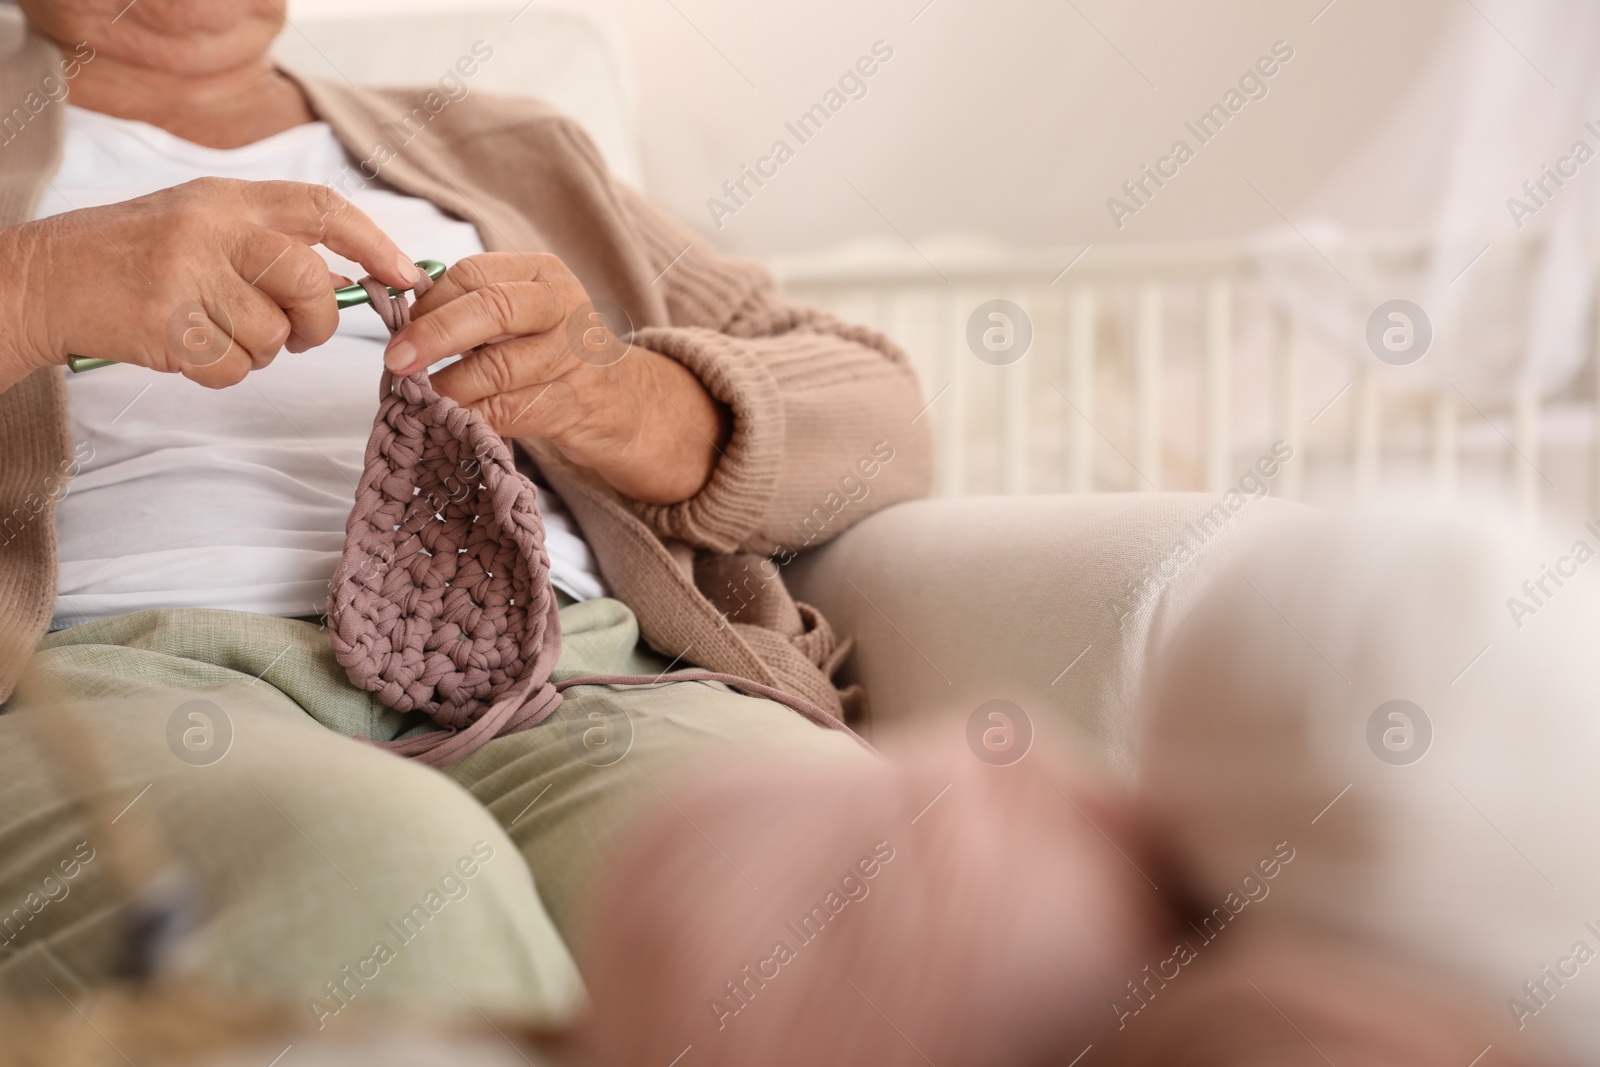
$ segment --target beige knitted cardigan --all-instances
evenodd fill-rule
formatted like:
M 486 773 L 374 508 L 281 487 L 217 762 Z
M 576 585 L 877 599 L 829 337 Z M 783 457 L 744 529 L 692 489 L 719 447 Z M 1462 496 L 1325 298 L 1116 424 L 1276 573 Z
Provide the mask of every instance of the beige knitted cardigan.
M 848 647 L 814 610 L 788 597 L 780 568 L 801 546 L 830 538 L 876 509 L 926 492 L 932 455 L 918 386 L 903 353 L 878 334 L 781 301 L 763 269 L 716 255 L 610 177 L 592 145 L 576 124 L 538 103 L 477 93 L 430 113 L 426 90 L 367 90 L 303 79 L 312 106 L 369 174 L 474 224 L 489 250 L 554 253 L 571 267 L 593 296 L 621 304 L 637 326 L 636 343 L 682 362 L 733 415 L 732 437 L 708 484 L 693 498 L 667 507 L 629 502 L 540 442 L 522 442 L 545 478 L 569 504 L 613 593 L 635 611 L 643 639 L 667 657 L 756 680 L 848 715 L 860 711 L 859 693 L 836 691 L 830 679 Z M 54 509 L 60 472 L 72 470 L 63 370 L 36 372 L 0 396 L 0 627 L 13 651 L 0 658 L 0 701 L 10 695 L 25 654 L 48 627 L 57 590 Z M 0 150 L 0 227 L 29 221 L 61 155 L 63 107 L 46 103 Z M 61 59 L 54 45 L 36 35 L 12 33 L 0 40 L 0 104 L 22 103 Z M 873 471 L 866 497 L 841 505 L 840 480 Z

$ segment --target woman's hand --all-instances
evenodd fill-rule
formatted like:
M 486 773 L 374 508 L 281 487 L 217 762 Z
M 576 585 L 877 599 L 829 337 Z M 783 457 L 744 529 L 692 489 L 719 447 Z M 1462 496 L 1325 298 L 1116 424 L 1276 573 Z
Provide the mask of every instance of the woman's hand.
M 417 302 L 414 321 L 391 341 L 385 361 L 394 372 L 408 375 L 459 352 L 464 358 L 432 375 L 435 390 L 480 413 L 500 436 L 548 438 L 572 461 L 593 470 L 621 494 L 646 503 L 669 504 L 687 499 L 704 487 L 730 431 L 731 415 L 707 393 L 695 375 L 676 361 L 613 336 L 572 271 L 556 256 L 489 252 L 459 261 Z
M 266 366 L 284 345 L 299 352 L 327 341 L 338 324 L 333 278 L 313 245 L 320 244 L 356 262 L 391 286 L 410 287 L 419 272 L 371 220 L 329 187 L 284 181 L 256 182 L 207 178 L 122 203 L 75 211 L 0 231 L 0 261 L 8 266 L 0 285 L 0 392 L 38 367 L 64 363 L 69 354 L 112 359 L 181 374 L 214 389 L 238 383 L 251 370 Z

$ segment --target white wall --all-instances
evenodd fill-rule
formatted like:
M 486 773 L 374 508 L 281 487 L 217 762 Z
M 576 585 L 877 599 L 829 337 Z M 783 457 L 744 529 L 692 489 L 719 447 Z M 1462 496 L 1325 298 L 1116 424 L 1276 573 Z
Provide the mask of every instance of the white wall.
M 1279 223 L 1273 205 L 1290 215 L 1310 204 L 1321 181 L 1384 117 L 1434 49 L 1450 5 L 1440 0 L 1324 0 L 1232 0 L 1203 4 L 1173 0 L 944 0 L 909 0 L 807 0 L 806 4 L 734 3 L 729 0 L 593 0 L 586 8 L 612 21 L 630 50 L 643 133 L 646 182 L 654 196 L 730 250 L 761 256 L 825 247 L 860 237 L 925 239 L 934 234 L 964 233 L 1015 244 L 1066 245 L 1229 235 Z M 1219 99 L 1245 69 L 1280 39 L 1296 54 L 1268 84 L 1269 95 L 1249 105 L 1120 231 L 1112 224 L 1105 200 L 1185 133 L 1182 124 Z M 813 141 L 801 146 L 782 126 L 812 104 L 878 39 L 894 48 L 894 57 L 868 83 L 868 96 L 845 106 Z M 705 201 L 781 136 L 798 148 L 794 159 L 717 232 Z M 298 0 L 290 9 L 296 19 L 327 11 L 439 8 L 434 0 Z

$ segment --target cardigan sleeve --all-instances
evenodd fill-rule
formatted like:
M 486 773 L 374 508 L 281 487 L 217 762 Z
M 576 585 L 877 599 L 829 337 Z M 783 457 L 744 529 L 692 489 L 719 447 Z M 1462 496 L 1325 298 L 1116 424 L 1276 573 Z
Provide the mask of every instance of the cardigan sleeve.
M 707 483 L 694 497 L 672 505 L 631 505 L 659 536 L 719 552 L 748 551 L 768 554 L 824 542 L 879 508 L 928 493 L 932 476 L 932 446 L 919 383 L 904 351 L 882 334 L 782 299 L 770 274 L 758 265 L 718 254 L 621 183 L 607 179 L 621 237 L 640 252 L 646 280 L 666 301 L 667 323 L 637 329 L 633 343 L 672 358 L 694 373 L 710 394 L 732 411 L 732 434 Z M 567 135 L 586 140 L 574 127 Z

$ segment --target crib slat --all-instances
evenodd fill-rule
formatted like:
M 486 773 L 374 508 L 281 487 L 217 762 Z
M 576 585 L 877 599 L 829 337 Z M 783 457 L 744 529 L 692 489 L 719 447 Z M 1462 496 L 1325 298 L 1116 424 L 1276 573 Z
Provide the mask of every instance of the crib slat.
M 1299 499 L 1305 468 L 1309 458 L 1309 444 L 1303 408 L 1301 362 L 1295 323 L 1292 314 L 1287 308 L 1279 307 L 1274 312 L 1276 331 L 1276 424 L 1279 438 L 1294 449 L 1294 457 L 1280 468 L 1275 490 L 1278 495 L 1288 499 Z
M 1453 501 L 1457 495 L 1459 480 L 1459 442 L 1458 435 L 1459 415 L 1454 390 L 1443 390 L 1434 398 L 1432 416 L 1432 435 L 1433 483 L 1436 496 L 1443 502 Z
M 927 287 L 906 287 L 889 288 L 887 322 L 883 328 L 889 339 L 906 349 L 927 400 L 944 384 L 935 345 L 929 343 L 940 325 L 927 314 L 933 305 Z M 923 418 L 931 418 L 931 412 Z
M 1022 359 L 998 369 L 1002 377 L 1002 484 L 1005 493 L 1015 495 L 1027 493 L 1029 484 L 1030 402 L 1029 386 L 1032 361 L 1027 354 Z M 1037 303 L 1023 292 L 1011 292 L 1007 297 L 1029 315 L 1034 331 L 1038 329 Z
M 1094 378 L 1096 295 L 1092 288 L 1083 286 L 1073 290 L 1069 306 L 1068 377 L 1066 393 L 1076 410 L 1070 413 L 1068 489 L 1072 492 L 1089 492 L 1094 490 Z
M 1038 358 L 1031 377 L 1041 397 L 1036 409 L 1041 415 L 1035 456 L 1048 457 L 1041 466 L 1049 468 L 1034 470 L 1035 491 L 1054 493 L 1066 491 L 1067 467 L 1066 459 L 1071 429 L 1076 417 L 1056 389 L 1064 389 L 1067 360 L 1070 291 L 1065 289 L 1043 289 L 1038 295 L 1042 321 L 1035 321 Z
M 1135 349 L 1135 395 L 1134 414 L 1135 438 L 1134 461 L 1141 476 L 1136 483 L 1141 490 L 1157 490 L 1162 482 L 1161 461 L 1161 402 L 1163 347 L 1163 291 L 1160 283 L 1150 282 L 1141 286 L 1138 295 Z
M 1516 493 L 1522 520 L 1529 529 L 1537 528 L 1539 517 L 1541 476 L 1538 470 L 1541 460 L 1539 425 L 1541 410 L 1541 400 L 1535 387 L 1520 387 L 1514 396 L 1513 413 L 1513 438 L 1520 456 L 1511 457 L 1515 472 Z
M 1590 431 L 1591 435 L 1589 466 L 1589 515 L 1600 515 L 1600 298 L 1594 301 L 1594 317 L 1591 335 L 1593 339 L 1591 358 L 1595 365 Z
M 1203 399 L 1203 460 L 1205 476 L 1204 484 L 1207 491 L 1220 492 L 1226 489 L 1231 479 L 1229 445 L 1232 360 L 1232 311 L 1233 291 L 1231 283 L 1224 279 L 1214 279 L 1207 286 L 1205 300 L 1205 328 Z
M 1369 498 L 1377 492 L 1380 476 L 1381 426 L 1381 400 L 1377 378 L 1362 363 L 1362 369 L 1358 370 L 1355 388 L 1355 411 L 1353 431 L 1353 459 L 1355 491 L 1359 498 Z
M 923 418 L 934 417 L 937 445 L 936 490 L 941 496 L 960 496 L 966 489 L 966 457 L 969 446 L 967 426 L 967 372 L 972 356 L 965 342 L 966 312 L 963 300 L 943 290 L 937 297 L 936 320 L 940 325 L 938 332 L 938 353 L 944 381 L 934 388 L 933 394 L 944 388 L 933 407 Z
M 905 288 L 890 284 L 877 287 L 873 292 L 873 319 L 867 324 L 882 332 L 889 334 L 895 324 L 895 312 L 897 299 L 906 292 Z
M 1247 445 L 1234 426 L 1234 376 L 1253 366 L 1237 338 L 1257 336 L 1258 285 L 1250 268 L 1222 258 L 1178 262 L 1153 249 L 1149 257 L 1103 271 L 1093 261 L 1056 275 L 1059 284 L 1047 289 L 1016 268 L 979 260 L 955 276 L 958 285 L 928 287 L 920 260 L 901 269 L 844 261 L 834 268 L 800 265 L 784 276 L 787 294 L 884 330 L 907 346 L 933 406 L 925 413 L 937 443 L 937 492 L 1096 490 L 1102 428 L 1140 471 L 1138 479 L 1125 481 L 1123 461 L 1105 463 L 1120 488 L 1168 488 L 1164 459 L 1176 457 L 1174 478 L 1189 479 L 1197 467 L 1204 488 L 1220 492 L 1238 478 L 1231 447 Z M 1317 439 L 1326 443 L 1342 421 L 1351 435 L 1347 446 L 1320 454 L 1313 478 L 1308 414 L 1324 397 L 1305 393 L 1322 357 L 1287 308 L 1277 308 L 1271 401 L 1273 432 L 1295 448 L 1294 461 L 1283 465 L 1272 490 L 1286 497 L 1322 496 L 1323 484 L 1348 464 L 1348 486 L 1359 496 L 1371 496 L 1399 471 L 1384 465 L 1399 454 L 1384 425 L 1385 409 L 1396 406 L 1380 389 L 1381 375 L 1361 373 Z M 1200 311 L 1199 450 L 1166 432 L 1166 370 L 1190 343 L 1166 345 L 1167 306 L 1176 285 L 1199 287 Z M 1542 400 L 1529 389 L 1512 394 L 1504 496 L 1531 523 L 1543 507 Z M 1117 385 L 1115 415 L 1129 402 L 1130 424 L 1126 431 L 1098 411 L 1097 370 L 1101 293 L 1109 285 L 1131 289 L 1130 397 Z M 1002 294 L 1024 306 L 1035 320 L 1035 348 L 1018 363 L 992 368 L 974 359 L 966 341 L 966 319 L 978 302 Z M 1448 388 L 1426 398 L 1430 490 L 1444 500 L 1458 495 L 1471 470 L 1462 452 L 1462 418 L 1473 414 L 1468 402 Z M 1590 514 L 1600 514 L 1600 381 L 1595 376 L 1587 491 Z M 1600 351 L 1600 306 L 1596 302 L 1596 348 Z M 990 401 L 988 374 L 1001 374 Z M 1238 390 L 1241 401 L 1258 390 Z M 1052 383 L 1069 399 L 1060 402 Z

